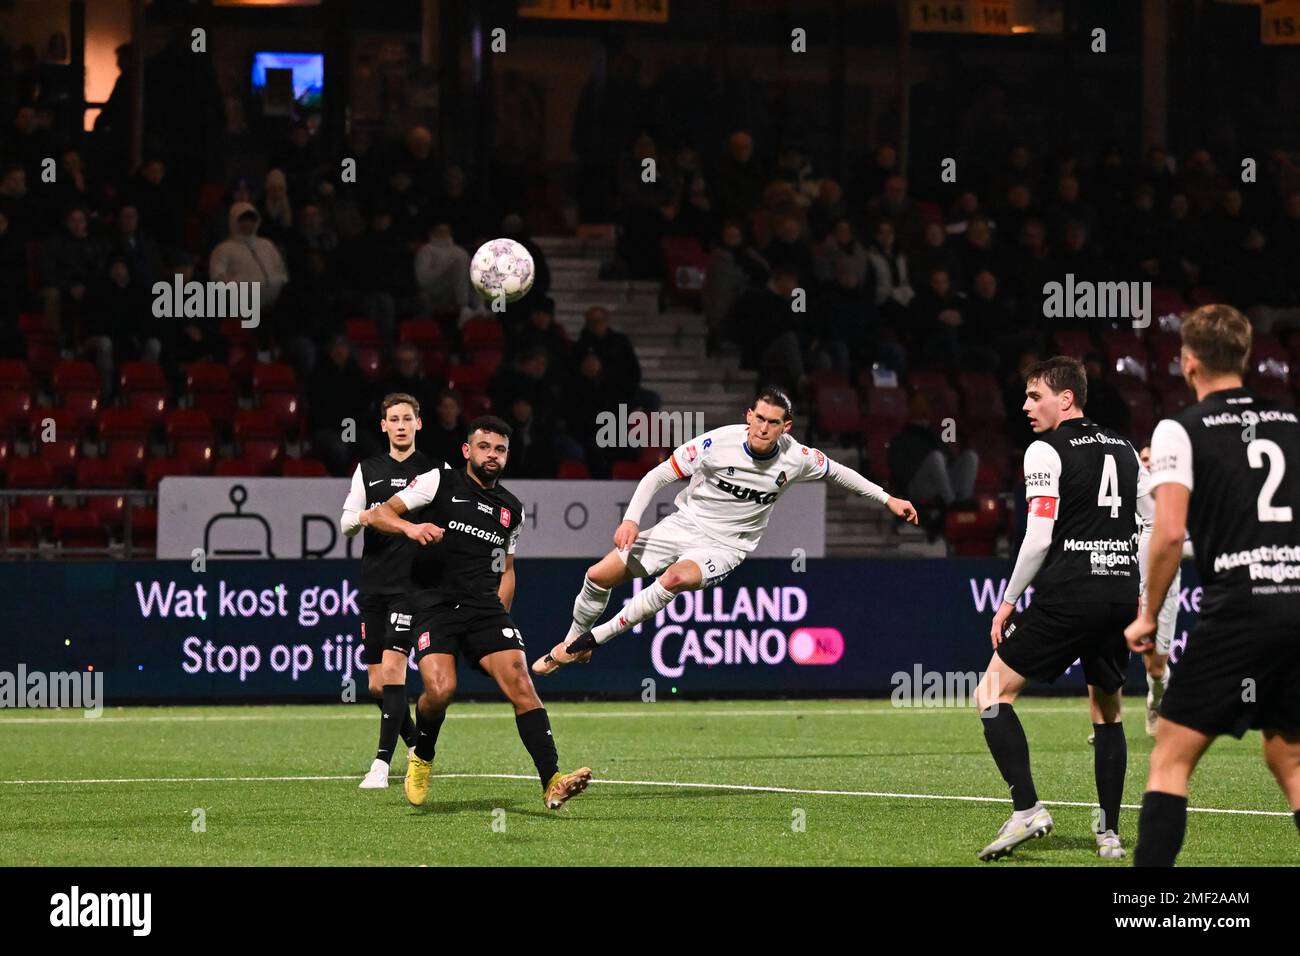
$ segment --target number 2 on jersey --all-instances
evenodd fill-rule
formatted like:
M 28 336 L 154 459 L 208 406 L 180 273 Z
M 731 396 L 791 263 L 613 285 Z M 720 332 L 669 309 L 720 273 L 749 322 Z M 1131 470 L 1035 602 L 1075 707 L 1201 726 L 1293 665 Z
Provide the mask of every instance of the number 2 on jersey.
M 1283 478 L 1286 465 L 1285 457 L 1281 448 L 1276 442 L 1266 439 L 1256 439 L 1247 444 L 1247 459 L 1251 468 L 1264 468 L 1266 457 L 1269 470 L 1257 499 L 1258 521 L 1263 522 L 1292 522 L 1292 508 L 1288 506 L 1273 506 L 1271 501 Z
M 1098 496 L 1098 507 L 1110 507 L 1110 518 L 1117 518 L 1122 501 L 1118 486 L 1117 466 L 1113 455 L 1106 454 Z

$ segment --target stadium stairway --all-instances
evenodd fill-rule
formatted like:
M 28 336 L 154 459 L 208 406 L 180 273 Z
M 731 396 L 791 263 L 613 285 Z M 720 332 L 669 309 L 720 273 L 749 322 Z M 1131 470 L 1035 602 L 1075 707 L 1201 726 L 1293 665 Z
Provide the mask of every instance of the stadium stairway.
M 610 308 L 612 328 L 631 337 L 643 371 L 643 386 L 662 395 L 664 412 L 703 413 L 704 430 L 740 421 L 756 386 L 756 373 L 739 368 L 739 351 L 725 349 L 721 355 L 710 359 L 705 356 L 706 327 L 703 315 L 687 307 L 673 307 L 661 312 L 662 283 L 657 280 L 601 279 L 599 266 L 614 255 L 613 239 L 573 237 L 539 237 L 535 240 L 546 255 L 552 278 L 551 295 L 556 304 L 556 318 L 573 340 L 583 329 L 585 311 L 595 304 Z M 910 527 L 897 527 L 888 512 L 853 499 L 843 490 L 828 484 L 826 507 L 826 556 L 833 557 L 945 556 L 944 543 L 927 544 L 923 533 Z M 821 449 L 834 459 L 860 469 L 858 450 L 824 445 Z

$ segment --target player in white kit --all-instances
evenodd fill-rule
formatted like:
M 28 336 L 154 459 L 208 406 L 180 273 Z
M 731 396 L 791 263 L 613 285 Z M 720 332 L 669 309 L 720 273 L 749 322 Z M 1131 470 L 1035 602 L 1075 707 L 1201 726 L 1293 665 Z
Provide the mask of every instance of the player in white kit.
M 717 428 L 687 442 L 642 479 L 614 536 L 615 548 L 588 570 L 574 607 L 572 624 L 565 639 L 531 666 L 535 674 L 546 675 L 569 663 L 587 661 L 595 648 L 661 611 L 680 593 L 717 584 L 738 567 L 759 542 L 774 504 L 788 486 L 801 481 L 826 479 L 887 507 L 895 515 L 916 525 L 918 517 L 911 503 L 891 496 L 851 468 L 828 459 L 822 452 L 800 444 L 788 435 L 792 425 L 791 399 L 781 389 L 765 388 L 746 413 L 746 423 Z M 689 485 L 675 497 L 676 512 L 643 532 L 638 525 L 643 512 L 658 491 L 675 480 L 689 480 Z M 639 592 L 615 618 L 593 627 L 605 609 L 612 589 L 639 577 L 657 576 L 655 583 Z

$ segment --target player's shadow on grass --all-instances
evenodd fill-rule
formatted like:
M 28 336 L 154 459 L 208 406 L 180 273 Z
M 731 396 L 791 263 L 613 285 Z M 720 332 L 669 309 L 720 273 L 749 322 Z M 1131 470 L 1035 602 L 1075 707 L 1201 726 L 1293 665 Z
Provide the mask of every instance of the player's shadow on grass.
M 515 814 L 526 816 L 553 819 L 557 814 L 544 810 L 538 810 L 517 800 L 470 799 L 462 800 L 438 800 L 428 799 L 422 806 L 410 808 L 413 815 L 444 815 L 456 813 L 467 813 L 491 815 L 495 810 L 502 809 L 509 815 Z

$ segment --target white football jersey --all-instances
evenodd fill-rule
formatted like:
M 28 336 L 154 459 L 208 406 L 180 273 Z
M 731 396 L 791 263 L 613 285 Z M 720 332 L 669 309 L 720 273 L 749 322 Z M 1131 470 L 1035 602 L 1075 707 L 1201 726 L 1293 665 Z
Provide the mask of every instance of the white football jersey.
M 674 450 L 669 460 L 676 474 L 690 482 L 675 498 L 675 507 L 695 522 L 710 537 L 744 551 L 753 551 L 767 525 L 772 507 L 785 489 L 795 482 L 820 479 L 827 474 L 830 462 L 822 452 L 799 443 L 788 434 L 782 435 L 773 451 L 764 458 L 754 457 L 747 445 L 747 425 L 735 424 L 715 429 L 695 438 Z

